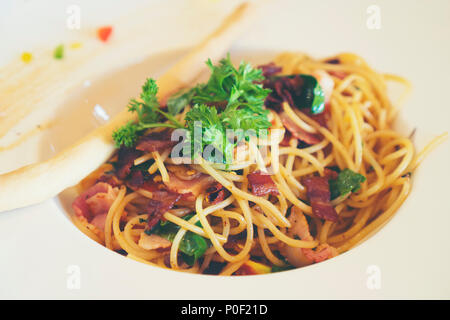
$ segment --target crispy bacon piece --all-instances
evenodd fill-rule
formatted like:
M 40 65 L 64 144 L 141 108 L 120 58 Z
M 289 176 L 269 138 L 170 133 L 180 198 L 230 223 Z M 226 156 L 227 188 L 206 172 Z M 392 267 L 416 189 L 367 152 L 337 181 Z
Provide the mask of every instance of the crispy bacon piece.
M 145 181 L 144 176 L 141 170 L 133 170 L 129 176 L 127 183 L 128 186 L 133 189 L 141 187 L 144 183 Z
M 216 204 L 222 201 L 230 194 L 228 190 L 221 185 L 223 184 L 217 183 L 207 189 L 206 191 L 207 193 L 206 198 L 208 202 L 212 205 Z
M 269 174 L 266 174 L 260 171 L 255 171 L 255 172 L 248 174 L 247 177 L 250 187 L 252 194 L 259 196 L 264 196 L 268 194 L 274 195 L 275 196 L 280 194 L 274 182 Z
M 118 188 L 114 188 L 110 185 L 103 182 L 99 182 L 94 185 L 85 191 L 75 199 L 72 205 L 76 215 L 81 216 L 85 218 L 90 222 L 97 216 L 106 214 L 117 196 L 118 192 Z
M 279 73 L 282 71 L 282 67 L 278 66 L 273 62 L 270 62 L 270 63 L 258 66 L 258 68 L 262 70 L 262 73 L 264 77 L 269 77 Z
M 98 230 L 100 230 L 104 231 L 107 214 L 107 213 L 99 215 L 98 215 L 93 218 L 91 222 L 90 220 L 90 224 L 94 225 Z
M 297 267 L 300 267 L 323 261 L 338 255 L 337 249 L 327 244 L 320 244 L 316 249 L 297 248 L 288 246 L 284 246 L 281 251 L 281 252 L 291 264 Z M 290 215 L 288 219 L 291 224 L 291 228 L 289 228 L 288 233 L 291 237 L 298 236 L 301 240 L 310 241 L 314 240 L 314 239 L 310 232 L 308 223 L 305 217 L 298 208 L 292 207 Z
M 328 71 L 330 75 L 334 76 L 342 80 L 346 77 L 347 77 L 348 74 L 346 72 L 342 71 Z
M 289 216 L 288 220 L 289 220 L 291 224 L 291 228 L 289 230 L 289 234 L 291 235 L 295 235 L 306 241 L 312 241 L 313 239 L 312 235 L 311 235 L 309 227 L 308 222 L 305 216 L 301 211 L 301 210 L 296 207 L 292 207 L 290 216 Z
M 266 99 L 265 104 L 268 108 L 276 110 L 279 114 L 283 124 L 288 131 L 296 138 L 310 145 L 321 142 L 321 135 L 310 133 L 297 126 L 282 110 L 281 106 L 283 102 L 287 102 L 292 107 L 298 109 L 299 106 L 296 106 L 295 101 L 302 95 L 303 91 L 304 81 L 302 77 L 298 76 L 292 77 L 277 77 L 275 81 L 272 79 L 266 79 L 264 82 L 264 87 L 271 89 L 272 91 Z M 325 127 L 326 123 L 326 116 L 324 115 L 327 111 L 327 108 L 320 114 L 316 115 L 312 115 L 310 110 L 301 110 Z
M 175 145 L 178 141 L 171 141 L 171 136 L 169 130 L 158 132 L 153 132 L 147 135 L 142 137 L 138 142 L 136 146 L 137 150 L 148 152 L 153 152 L 157 151 L 159 152 L 164 150 Z
M 142 151 L 136 150 L 132 148 L 121 147 L 118 152 L 118 159 L 116 163 L 116 174 L 118 178 L 123 180 L 127 178 L 131 171 L 131 168 L 134 164 L 134 160 L 141 156 L 142 155 Z
M 199 178 L 202 174 L 202 173 L 189 167 L 190 166 L 180 165 L 166 165 L 166 169 L 170 172 L 172 173 L 178 178 L 182 180 L 190 181 Z
M 152 198 L 147 205 L 148 221 L 147 227 L 150 231 L 163 217 L 164 213 L 170 210 L 181 197 L 181 194 L 172 193 L 170 192 L 160 191 L 154 193 Z
M 270 79 L 266 79 L 263 83 L 264 87 L 273 90 L 266 99 L 265 104 L 267 107 L 278 111 L 281 105 L 285 100 L 291 106 L 296 108 L 300 107 L 295 105 L 295 100 L 302 95 L 304 84 L 303 78 L 298 75 L 291 77 L 276 77 L 276 80 Z
M 152 179 L 144 179 L 139 172 L 141 171 L 133 171 L 127 184 L 131 189 L 135 190 L 139 188 L 151 192 L 152 197 L 147 206 L 147 212 L 149 213 L 148 228 L 151 229 L 162 218 L 163 214 L 172 208 L 178 200 L 190 201 L 194 201 L 199 194 L 205 193 L 214 181 L 214 178 L 204 174 L 199 175 L 197 178 L 190 180 L 184 180 L 180 179 L 173 173 L 169 171 L 169 181 L 164 183 L 160 182 L 156 182 Z M 218 189 L 217 199 L 223 199 L 222 190 Z
M 289 143 L 292 137 L 292 134 L 288 131 L 286 131 L 284 135 L 283 139 L 280 143 L 280 146 L 289 147 L 290 145 Z
M 296 138 L 310 145 L 318 143 L 322 140 L 321 139 L 319 135 L 308 132 L 304 130 L 295 124 L 284 111 L 279 114 L 279 115 L 282 122 L 286 129 Z
M 172 243 L 170 241 L 155 234 L 148 235 L 144 232 L 142 232 L 139 240 L 138 245 L 142 248 L 146 250 L 160 250 L 165 249 L 170 247 Z
M 147 229 L 150 230 L 162 219 L 164 214 L 174 206 L 178 200 L 182 199 L 183 195 L 178 193 L 167 190 L 166 186 L 163 183 L 157 182 L 151 179 L 146 180 L 138 178 L 136 184 L 132 184 L 133 179 L 131 178 L 128 182 L 127 186 L 134 190 L 141 189 L 151 192 L 151 198 L 146 206 L 146 211 L 148 214 L 148 224 Z M 140 171 L 136 171 L 136 176 L 142 177 L 142 174 L 139 174 Z M 135 175 L 135 172 L 132 173 Z
M 156 182 L 151 179 L 145 180 L 137 173 L 136 184 L 131 184 L 131 183 L 135 174 L 133 171 L 131 178 L 128 182 L 128 186 L 133 189 L 140 188 L 151 192 L 152 196 L 148 203 L 146 208 L 149 215 L 147 229 L 150 230 L 163 218 L 164 213 L 171 209 L 179 200 L 194 201 L 198 195 L 207 191 L 215 180 L 210 176 L 203 174 L 192 180 L 184 180 L 180 179 L 173 173 L 169 171 L 169 181 L 164 183 Z M 217 194 L 215 200 L 220 201 L 223 199 L 226 193 L 220 188 L 216 189 Z
M 181 194 L 183 195 L 183 200 L 194 201 L 200 194 L 205 192 L 211 185 L 215 181 L 213 177 L 203 174 L 196 178 L 191 180 L 184 180 L 180 179 L 173 173 L 169 172 L 169 181 L 164 183 L 168 190 L 174 193 Z
M 329 245 L 324 243 L 325 244 L 320 244 L 315 250 L 302 248 L 302 251 L 306 258 L 313 262 L 313 263 L 317 263 L 328 259 L 334 257 L 338 255 L 338 253 L 337 249 Z
M 318 177 L 312 176 L 304 179 L 303 182 L 306 188 L 307 192 L 307 197 L 309 198 L 313 213 L 319 218 L 336 222 L 338 221 L 338 217 L 337 213 L 334 208 L 331 204 L 330 199 L 331 194 L 329 188 L 328 178 L 324 177 Z
M 145 180 L 142 184 L 136 187 L 130 186 L 133 190 L 135 190 L 139 188 L 142 189 L 149 191 L 153 193 L 160 191 L 167 191 L 167 189 L 163 183 L 159 182 L 155 182 L 154 180 L 150 179 L 149 180 Z
M 336 171 L 330 168 L 325 168 L 324 171 L 324 177 L 328 180 L 334 180 L 338 178 L 339 173 Z
M 286 76 L 271 78 L 267 78 L 263 83 L 264 87 L 273 90 L 266 99 L 265 102 L 266 107 L 270 108 L 278 112 L 281 112 L 281 106 L 283 102 L 287 102 L 292 108 L 300 108 L 294 103 L 303 95 L 304 79 L 298 75 L 296 76 Z M 304 109 L 300 110 L 316 121 L 322 126 L 326 127 L 329 114 L 329 102 L 334 86 L 334 82 L 327 72 L 319 70 L 318 69 L 313 76 L 317 79 L 325 94 L 325 108 L 323 112 L 319 114 L 312 114 L 310 110 Z M 298 135 L 300 140 L 306 142 L 306 140 L 316 140 L 309 134 L 302 129 L 292 128 Z
M 113 187 L 116 187 L 120 185 L 120 182 L 116 176 L 112 174 L 107 174 L 105 173 L 99 177 L 96 182 L 96 183 L 101 182 L 107 183 Z

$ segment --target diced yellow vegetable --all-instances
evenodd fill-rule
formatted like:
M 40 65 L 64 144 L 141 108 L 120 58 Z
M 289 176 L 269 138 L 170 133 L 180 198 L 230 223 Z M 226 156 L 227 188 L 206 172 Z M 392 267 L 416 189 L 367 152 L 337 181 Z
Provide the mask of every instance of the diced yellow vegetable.
M 249 275 L 266 274 L 271 272 L 271 267 L 267 265 L 257 262 L 250 260 L 249 260 L 243 264 L 237 272 L 237 274 L 244 275 Z

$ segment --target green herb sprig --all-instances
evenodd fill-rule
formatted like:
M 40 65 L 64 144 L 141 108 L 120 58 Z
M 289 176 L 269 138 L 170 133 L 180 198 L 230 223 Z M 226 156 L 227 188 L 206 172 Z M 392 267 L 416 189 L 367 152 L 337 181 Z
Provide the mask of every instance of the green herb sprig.
M 184 261 L 190 265 L 194 264 L 196 260 L 203 256 L 205 252 L 210 245 L 210 241 L 192 232 L 188 231 L 184 236 L 180 242 L 179 249 L 182 254 Z M 172 242 L 181 227 L 169 221 L 160 221 L 157 225 L 150 230 L 144 231 L 148 234 L 155 234 L 160 236 Z M 183 217 L 184 220 L 189 220 L 195 215 L 189 214 Z M 195 224 L 200 227 L 201 227 L 200 221 Z
M 157 97 L 158 88 L 155 79 L 148 78 L 142 87 L 142 91 L 140 95 L 140 101 L 132 98 L 129 103 L 128 110 L 137 114 L 137 121 L 130 121 L 126 124 L 113 132 L 113 138 L 117 147 L 119 147 L 123 145 L 127 147 L 133 147 L 136 143 L 139 137 L 146 129 L 158 127 L 179 128 L 184 128 L 184 126 L 172 115 L 163 111 L 160 107 Z M 166 122 L 162 122 L 165 117 Z
M 146 129 L 156 127 L 185 128 L 189 139 L 192 143 L 197 142 L 200 147 L 198 152 L 202 153 L 206 147 L 210 146 L 223 155 L 229 155 L 238 142 L 245 138 L 249 133 L 258 136 L 260 130 L 267 130 L 271 125 L 267 118 L 269 111 L 264 108 L 264 101 L 271 90 L 263 88 L 261 83 L 264 79 L 261 69 L 254 69 L 249 63 L 241 62 L 238 68 L 234 67 L 228 54 L 227 58 L 221 60 L 217 66 L 213 65 L 210 59 L 206 63 L 212 72 L 208 81 L 188 90 L 182 90 L 168 99 L 167 106 L 167 112 L 161 110 L 156 96 L 158 89 L 156 83 L 153 79 L 148 79 L 143 86 L 139 101 L 132 99 L 129 105 L 129 111 L 137 114 L 137 121 L 130 121 L 112 134 L 117 147 L 123 146 L 130 147 L 135 145 L 139 137 Z M 185 117 L 185 126 L 174 118 L 188 105 L 192 107 Z M 201 124 L 202 141 L 194 141 L 197 124 Z M 239 135 L 231 140 L 226 137 L 228 128 Z

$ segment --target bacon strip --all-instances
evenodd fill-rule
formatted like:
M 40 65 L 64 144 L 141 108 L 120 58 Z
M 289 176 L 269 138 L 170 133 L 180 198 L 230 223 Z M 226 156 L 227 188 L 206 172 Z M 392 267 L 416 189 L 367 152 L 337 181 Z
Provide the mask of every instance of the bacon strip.
M 180 179 L 173 173 L 169 172 L 169 181 L 164 183 L 168 190 L 174 193 L 181 194 L 183 195 L 183 200 L 194 201 L 200 194 L 205 193 L 208 188 L 215 182 L 214 178 L 208 175 L 202 174 L 198 177 L 194 179 L 190 180 L 184 180 Z
M 148 152 L 153 152 L 157 151 L 159 152 L 164 150 L 175 145 L 178 141 L 171 141 L 171 134 L 166 130 L 161 132 L 153 132 L 141 138 L 138 142 L 136 148 L 138 150 Z
M 270 63 L 258 66 L 258 69 L 261 69 L 262 71 L 263 76 L 267 78 L 268 77 L 272 76 L 282 71 L 282 67 L 278 66 L 273 62 L 270 62 Z
M 148 235 L 144 232 L 142 232 L 139 240 L 138 245 L 142 248 L 146 250 L 158 250 L 165 249 L 170 247 L 172 243 L 170 241 L 155 234 Z
M 279 113 L 282 123 L 291 134 L 296 138 L 310 145 L 318 143 L 321 141 L 320 135 L 310 133 L 297 126 L 289 117 L 286 113 L 281 110 L 281 106 L 283 102 L 287 102 L 293 108 L 299 108 L 295 103 L 296 99 L 302 95 L 303 91 L 304 81 L 302 77 L 298 76 L 292 77 L 277 77 L 276 80 L 270 79 L 266 79 L 263 83 L 265 88 L 271 89 L 272 91 L 266 99 L 265 104 L 267 107 L 275 110 Z M 315 120 L 320 120 L 320 124 L 323 125 L 326 123 L 324 116 L 325 111 L 318 115 L 313 115 Z M 311 117 L 310 111 L 304 110 Z
M 268 194 L 274 195 L 275 196 L 280 194 L 275 184 L 270 175 L 263 173 L 260 171 L 255 171 L 255 172 L 248 174 L 247 177 L 250 187 L 252 194 L 259 196 L 264 196 Z
M 90 224 L 94 225 L 98 230 L 100 230 L 104 231 L 105 227 L 106 217 L 107 219 L 107 213 L 99 215 L 98 215 L 93 218 L 91 222 L 90 220 Z
M 282 122 L 286 129 L 296 138 L 310 145 L 316 144 L 320 142 L 321 140 L 320 136 L 312 133 L 310 133 L 297 126 L 294 121 L 290 119 L 288 115 L 283 111 L 279 115 Z
M 265 103 L 267 107 L 277 110 L 281 104 L 285 101 L 291 106 L 297 108 L 301 106 L 296 106 L 294 101 L 299 97 L 300 97 L 303 91 L 304 82 L 303 78 L 297 75 L 293 77 L 278 77 L 274 80 L 269 78 L 263 82 L 264 87 L 273 90 L 266 99 Z
M 181 194 L 172 193 L 168 192 L 160 191 L 153 193 L 153 197 L 147 205 L 148 221 L 147 227 L 149 231 L 160 221 L 165 213 L 170 210 L 181 197 Z
M 72 208 L 74 209 L 76 215 L 84 217 L 89 221 L 93 219 L 97 216 L 103 215 L 108 213 L 110 207 L 116 198 L 118 193 L 118 188 L 113 188 L 108 184 L 103 182 L 99 182 L 94 185 L 88 189 L 76 198 L 72 204 Z
M 143 189 L 151 193 L 151 198 L 146 206 L 146 211 L 148 214 L 148 220 L 147 229 L 150 230 L 163 218 L 164 213 L 172 209 L 175 204 L 184 196 L 178 193 L 167 190 L 166 186 L 163 183 L 157 182 L 151 179 L 146 180 L 137 178 L 136 180 L 137 184 L 131 184 L 132 180 L 128 181 L 128 187 L 134 190 Z
M 112 187 L 116 187 L 120 185 L 120 182 L 116 176 L 112 174 L 107 174 L 105 173 L 99 177 L 96 182 L 103 182 L 108 184 L 112 186 Z
M 207 193 L 206 198 L 208 202 L 212 205 L 216 204 L 224 200 L 230 193 L 230 192 L 219 183 L 216 183 L 215 185 L 211 187 L 206 190 Z
M 290 145 L 290 143 L 289 143 L 292 137 L 292 134 L 288 131 L 286 131 L 284 135 L 283 140 L 280 142 L 280 146 L 289 147 Z
M 336 222 L 338 221 L 338 217 L 337 213 L 334 208 L 331 204 L 330 199 L 331 194 L 330 193 L 328 179 L 325 177 L 316 177 L 315 176 L 304 178 L 303 183 L 307 190 L 307 197 L 309 198 L 313 213 L 319 218 Z
M 326 260 L 333 257 L 337 256 L 338 254 L 337 250 L 333 247 L 326 244 L 320 244 L 316 249 L 298 248 L 286 246 L 281 249 L 282 253 L 293 266 L 301 267 Z M 288 233 L 291 236 L 298 236 L 301 240 L 310 241 L 314 240 L 314 239 L 310 232 L 308 223 L 305 217 L 298 208 L 292 206 L 290 215 L 288 219 L 291 223 L 291 228 L 289 228 Z
M 338 255 L 338 253 L 337 249 L 325 243 L 324 244 L 320 244 L 315 250 L 302 248 L 302 251 L 305 257 L 311 261 L 315 263 L 316 263 L 329 259 Z
M 128 179 L 127 184 L 130 188 L 135 189 L 141 187 L 145 182 L 144 175 L 141 170 L 135 170 L 131 172 Z
M 143 151 L 139 151 L 132 148 L 121 147 L 118 152 L 118 159 L 116 165 L 116 174 L 118 178 L 123 180 L 127 178 L 131 171 L 131 168 L 134 164 L 134 160 L 141 156 Z
M 342 80 L 346 77 L 347 77 L 348 74 L 346 72 L 342 71 L 334 71 L 330 70 L 332 71 L 328 71 L 329 74 L 334 76 Z

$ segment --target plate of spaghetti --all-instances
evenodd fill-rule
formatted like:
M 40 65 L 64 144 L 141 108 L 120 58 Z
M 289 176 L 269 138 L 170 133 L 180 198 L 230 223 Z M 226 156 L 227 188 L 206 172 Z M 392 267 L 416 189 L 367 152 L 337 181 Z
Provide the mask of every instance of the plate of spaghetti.
M 398 112 L 387 95 L 387 85 L 391 80 L 402 84 L 406 93 L 410 88 L 409 82 L 401 77 L 377 73 L 358 55 L 347 53 L 317 60 L 305 54 L 285 52 L 263 65 L 253 66 L 244 60 L 235 66 L 229 56 L 214 64 L 208 59 L 209 77 L 206 81 L 174 93 L 164 101 L 158 101 L 158 84 L 149 77 L 144 84 L 139 98 L 130 100 L 128 111 L 137 117 L 115 130 L 113 136 L 117 149 L 113 156 L 78 185 L 71 216 L 76 226 L 93 240 L 129 258 L 154 266 L 185 272 L 226 276 L 265 274 L 303 267 L 328 260 L 353 248 L 379 230 L 395 214 L 409 194 L 412 186 L 411 177 L 425 155 L 445 138 L 445 134 L 434 139 L 420 152 L 416 151 L 410 138 L 395 131 L 391 125 Z

